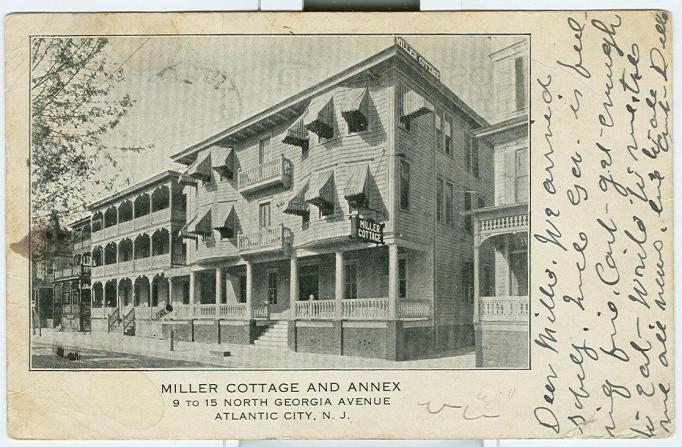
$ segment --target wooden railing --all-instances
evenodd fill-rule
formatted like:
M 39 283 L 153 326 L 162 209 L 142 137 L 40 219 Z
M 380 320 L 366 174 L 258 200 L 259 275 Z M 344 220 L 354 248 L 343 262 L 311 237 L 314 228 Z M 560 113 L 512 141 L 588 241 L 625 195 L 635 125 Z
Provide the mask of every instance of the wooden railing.
M 112 328 L 113 329 L 120 319 L 120 310 L 117 306 L 117 308 L 115 308 L 113 312 L 108 315 L 107 320 L 108 318 L 107 332 L 111 332 Z
M 240 320 L 245 318 L 246 314 L 246 303 L 235 303 L 231 304 L 219 304 L 219 318 Z
M 241 252 L 258 250 L 272 248 L 281 248 L 291 238 L 291 230 L 282 224 L 274 227 L 264 228 L 257 231 L 246 233 L 242 233 L 238 234 L 238 250 Z
M 479 317 L 481 321 L 516 322 L 527 322 L 529 317 L 529 305 L 527 296 L 494 296 L 490 297 L 479 297 Z
M 431 318 L 431 302 L 427 300 L 399 300 L 397 303 L 397 308 L 398 318 Z
M 228 319 L 240 320 L 245 318 L 247 308 L 245 303 L 234 303 L 230 304 L 193 304 L 175 305 L 173 311 L 167 314 L 169 317 L 177 319 Z M 256 312 L 260 315 L 264 313 L 267 315 L 267 309 L 263 311 L 262 306 L 252 306 L 254 318 L 268 318 L 266 317 L 255 317 Z
M 267 183 L 272 180 L 277 181 L 287 182 L 290 175 L 290 162 L 283 155 L 265 163 L 244 170 L 240 169 L 238 172 L 238 189 L 242 191 Z
M 267 304 L 252 304 L 251 311 L 252 309 L 252 318 L 268 319 L 269 317 L 269 305 Z
M 520 215 L 488 218 L 479 220 L 479 229 L 481 233 L 495 233 L 503 231 L 526 228 L 528 225 L 528 218 L 527 214 L 522 214 Z
M 135 317 L 135 307 L 132 307 L 129 312 L 126 313 L 122 320 L 122 331 L 125 332 L 130 325 L 134 323 Z
M 361 299 L 350 299 L 342 301 L 342 318 L 346 320 L 384 320 L 388 319 L 388 298 L 365 298 Z
M 295 308 L 295 317 L 298 319 L 307 319 L 311 320 L 324 319 L 335 319 L 335 300 L 322 300 L 320 301 L 297 301 Z

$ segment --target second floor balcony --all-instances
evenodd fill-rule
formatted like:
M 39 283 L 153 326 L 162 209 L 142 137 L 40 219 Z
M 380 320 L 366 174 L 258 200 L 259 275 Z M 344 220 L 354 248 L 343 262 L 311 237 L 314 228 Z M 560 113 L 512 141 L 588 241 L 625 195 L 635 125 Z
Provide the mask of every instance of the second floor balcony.
M 255 231 L 237 234 L 237 248 L 240 253 L 250 253 L 270 251 L 285 250 L 291 246 L 293 235 L 292 231 L 282 224 L 274 227 L 266 227 Z
M 73 265 L 75 266 L 64 267 L 60 269 L 55 269 L 53 277 L 55 279 L 61 279 L 74 278 L 89 275 L 91 270 L 90 265 Z
M 274 186 L 282 186 L 287 188 L 291 185 L 292 169 L 292 163 L 282 155 L 274 159 L 250 168 L 239 170 L 237 178 L 238 182 L 238 189 L 240 193 L 248 193 Z

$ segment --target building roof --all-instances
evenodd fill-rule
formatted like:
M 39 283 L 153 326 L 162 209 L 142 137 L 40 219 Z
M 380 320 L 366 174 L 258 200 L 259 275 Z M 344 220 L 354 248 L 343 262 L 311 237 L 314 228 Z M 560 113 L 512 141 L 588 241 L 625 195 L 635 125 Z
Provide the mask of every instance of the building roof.
M 266 129 L 284 121 L 293 119 L 301 115 L 305 108 L 307 101 L 340 83 L 369 70 L 397 56 L 418 68 L 419 64 L 397 45 L 393 45 L 362 61 L 294 95 L 239 122 L 216 134 L 209 137 L 171 156 L 174 161 L 185 164 L 190 164 L 195 157 L 197 152 L 209 146 L 219 143 L 231 144 L 237 141 L 262 133 Z M 469 117 L 479 126 L 488 126 L 487 121 L 477 113 L 444 84 L 437 79 L 422 70 L 417 71 L 438 91 L 442 94 L 456 107 Z
M 91 210 L 98 208 L 121 199 L 122 198 L 141 191 L 171 178 L 177 178 L 181 175 L 179 172 L 171 170 L 165 170 L 153 176 L 112 194 L 111 194 L 89 204 L 88 208 Z

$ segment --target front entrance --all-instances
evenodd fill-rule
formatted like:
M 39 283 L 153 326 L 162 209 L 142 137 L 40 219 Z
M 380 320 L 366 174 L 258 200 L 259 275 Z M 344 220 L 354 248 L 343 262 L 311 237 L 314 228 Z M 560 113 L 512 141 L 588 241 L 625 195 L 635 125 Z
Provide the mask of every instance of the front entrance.
M 299 300 L 304 301 L 311 299 L 311 297 L 316 300 L 320 300 L 319 293 L 319 282 L 318 265 L 309 265 L 305 266 L 301 266 L 299 270 Z

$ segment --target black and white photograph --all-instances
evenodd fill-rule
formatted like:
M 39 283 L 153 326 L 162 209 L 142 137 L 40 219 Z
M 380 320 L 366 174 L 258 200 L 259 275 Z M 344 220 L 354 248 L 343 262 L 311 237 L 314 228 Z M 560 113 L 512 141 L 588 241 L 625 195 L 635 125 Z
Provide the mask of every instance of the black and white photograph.
M 30 369 L 173 369 L 325 370 L 330 369 L 529 369 L 529 70 L 530 36 L 521 34 L 340 34 L 336 35 L 201 35 L 31 36 L 30 49 L 30 223 Z

